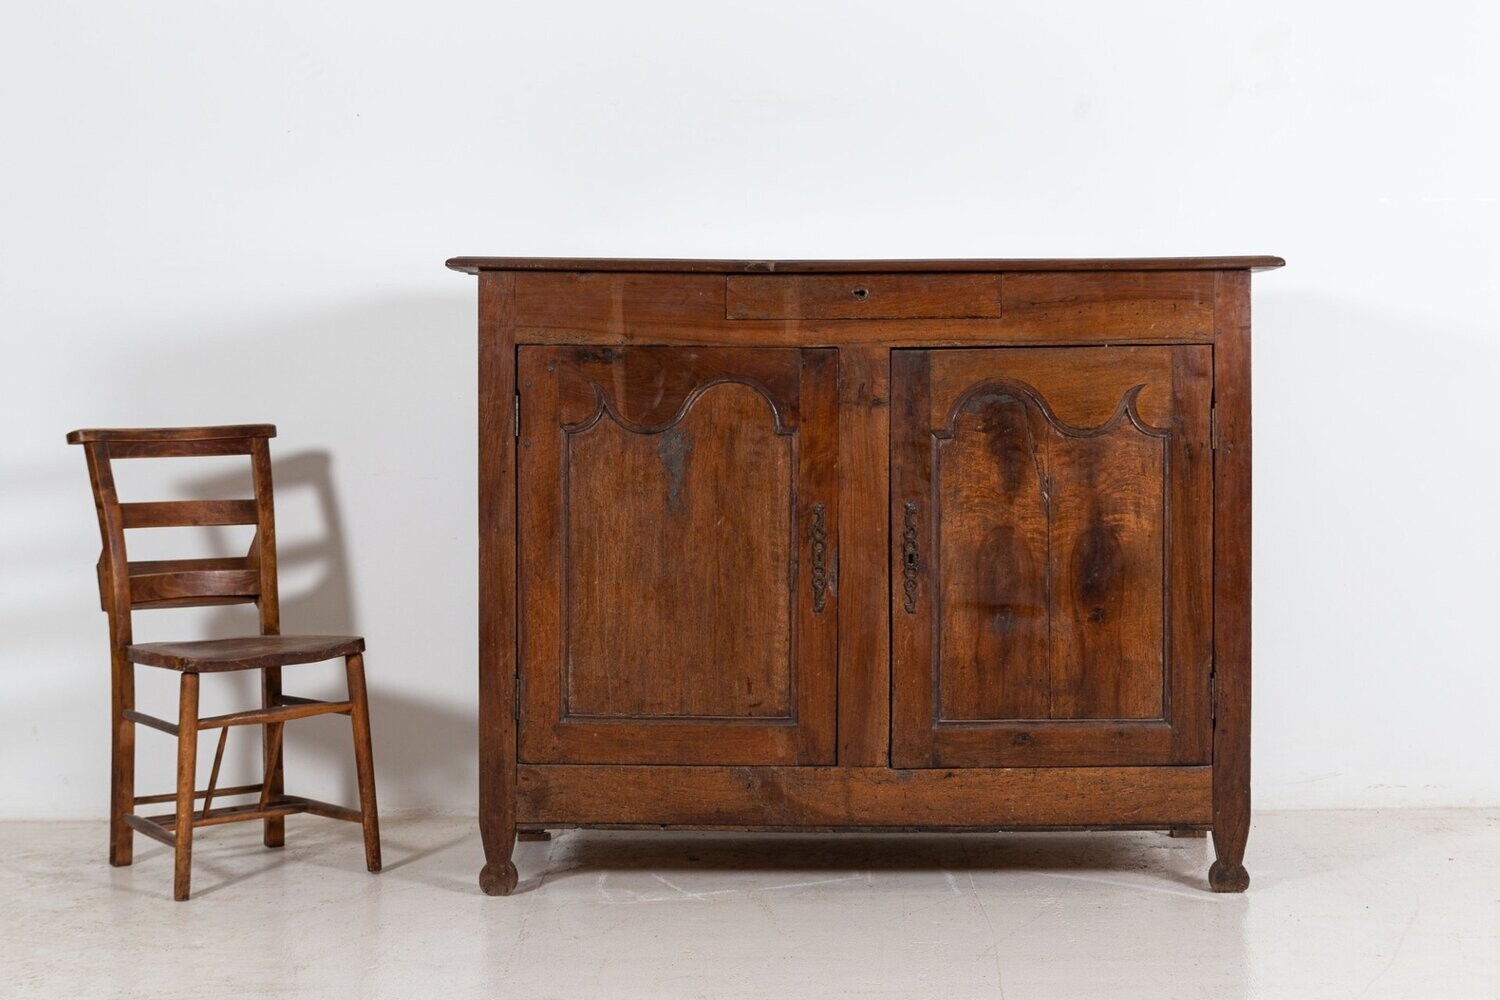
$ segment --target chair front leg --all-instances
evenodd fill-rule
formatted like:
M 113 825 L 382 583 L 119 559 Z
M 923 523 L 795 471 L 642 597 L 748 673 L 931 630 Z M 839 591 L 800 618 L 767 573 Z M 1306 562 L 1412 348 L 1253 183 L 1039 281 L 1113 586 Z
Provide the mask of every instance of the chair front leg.
M 129 866 L 133 860 L 133 829 L 125 822 L 125 816 L 134 811 L 135 723 L 125 718 L 124 712 L 134 708 L 134 665 L 125 658 L 123 650 L 117 649 L 112 653 L 111 736 L 111 788 L 109 861 L 112 866 Z
M 367 867 L 370 872 L 379 872 L 382 868 L 367 693 L 362 654 L 357 653 L 345 657 L 348 690 L 351 707 L 350 717 L 352 724 L 358 791 Z
M 195 793 L 196 755 L 198 732 L 199 674 L 185 671 L 181 678 L 179 715 L 177 787 L 176 794 L 174 900 L 183 901 L 189 899 Z
M 262 803 L 279 799 L 284 793 L 284 754 L 281 749 L 284 736 L 284 723 L 268 723 L 263 728 L 263 786 Z M 280 667 L 269 667 L 262 670 L 262 703 L 265 708 L 271 708 L 282 694 L 282 676 Z M 266 847 L 274 848 L 283 846 L 285 841 L 285 817 L 276 817 L 264 820 L 263 842 Z

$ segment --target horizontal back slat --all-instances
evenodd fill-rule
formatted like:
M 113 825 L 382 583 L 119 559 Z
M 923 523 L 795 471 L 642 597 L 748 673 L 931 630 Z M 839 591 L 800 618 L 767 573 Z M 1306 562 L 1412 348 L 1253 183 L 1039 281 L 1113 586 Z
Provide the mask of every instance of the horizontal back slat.
M 124 503 L 120 505 L 123 527 L 128 528 L 237 525 L 257 524 L 257 509 L 254 500 L 188 500 Z
M 155 574 L 212 570 L 249 570 L 253 568 L 248 557 L 232 557 L 191 558 L 162 560 L 142 560 L 129 562 L 128 567 L 129 575 L 133 577 Z
M 139 441 L 108 442 L 107 447 L 111 459 L 250 455 L 254 439 L 250 438 L 225 438 L 227 439 Z
M 220 569 L 148 573 L 130 576 L 131 606 L 144 607 L 187 606 L 238 602 L 254 600 L 260 591 L 259 571 L 247 569 Z

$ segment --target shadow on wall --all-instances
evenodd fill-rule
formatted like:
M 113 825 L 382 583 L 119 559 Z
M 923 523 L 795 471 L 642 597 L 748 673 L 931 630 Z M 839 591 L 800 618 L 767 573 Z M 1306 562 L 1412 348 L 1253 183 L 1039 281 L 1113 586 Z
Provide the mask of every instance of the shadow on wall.
M 345 528 L 331 473 L 333 458 L 328 451 L 310 450 L 277 457 L 273 445 L 273 481 L 277 506 L 279 603 L 284 634 L 363 634 L 358 621 Z M 473 733 L 474 717 L 431 701 L 396 692 L 380 681 L 380 669 L 392 666 L 392 659 L 371 647 L 367 656 L 378 793 L 389 801 L 420 802 L 431 789 L 463 780 L 471 769 L 473 753 L 469 740 L 453 740 L 453 733 Z M 323 717 L 296 721 L 285 728 L 288 791 L 297 792 L 297 769 L 312 763 L 319 772 L 339 774 L 339 802 L 357 803 L 350 726 L 344 717 Z M 186 479 L 179 484 L 185 499 L 218 499 L 254 496 L 248 468 L 228 474 Z M 283 507 L 306 492 L 313 497 L 321 529 L 313 538 L 284 545 Z M 341 668 L 334 684 L 320 676 L 310 691 L 306 678 L 314 664 L 283 667 L 283 688 L 290 693 L 336 700 L 346 697 Z M 222 607 L 208 612 L 203 634 L 213 636 L 246 634 L 248 624 L 244 608 Z M 258 775 L 262 764 L 258 742 L 230 737 L 238 749 L 232 755 L 244 773 Z M 258 704 L 260 671 L 233 676 L 236 697 L 247 705 Z M 242 556 L 245 549 L 219 528 L 213 555 Z
M 92 319 L 45 330 L 45 349 L 3 399 L 17 429 L 0 462 L 0 668 L 7 681 L 9 716 L 24 723 L 0 728 L 0 782 L 7 790 L 7 816 L 103 816 L 108 800 L 108 652 L 94 569 L 101 544 L 83 456 L 62 434 L 76 427 L 170 426 L 271 421 L 282 431 L 271 447 L 276 482 L 283 628 L 288 632 L 365 634 L 371 644 L 367 659 L 378 783 L 383 808 L 472 809 L 477 785 L 475 707 L 475 373 L 473 279 L 444 273 L 438 294 L 333 293 L 322 307 L 288 309 L 274 297 L 223 289 L 210 311 L 163 307 L 122 314 L 101 306 Z M 214 459 L 122 462 L 121 500 L 249 497 L 248 462 Z M 332 717 L 290 725 L 289 789 L 324 798 L 354 788 L 347 719 Z M 136 617 L 140 642 L 252 633 L 257 627 L 253 607 L 140 612 Z M 230 528 L 131 532 L 132 555 L 139 559 L 244 554 L 248 532 Z M 169 739 L 149 735 L 137 740 L 141 793 L 170 789 L 173 761 Z M 337 664 L 287 668 L 288 691 L 313 697 L 342 695 L 343 675 Z M 230 738 L 222 783 L 258 780 L 259 741 L 245 730 Z M 140 709 L 160 716 L 175 711 L 175 686 L 165 670 L 138 669 Z M 221 677 L 204 691 L 230 711 L 259 703 L 258 677 Z M 215 747 L 204 740 L 204 779 Z
M 472 586 L 454 591 L 420 582 L 455 578 L 455 565 L 473 567 L 474 306 L 472 284 L 455 275 L 451 296 L 382 298 L 295 316 L 240 313 L 236 319 L 215 318 L 211 337 L 189 319 L 151 331 L 152 352 L 126 351 L 112 357 L 112 386 L 175 385 L 171 397 L 109 394 L 103 424 L 190 424 L 265 420 L 277 423 L 283 435 L 340 442 L 335 448 L 280 451 L 271 441 L 276 502 L 282 631 L 290 633 L 365 635 L 377 782 L 382 808 L 472 809 L 476 767 L 474 701 L 455 693 L 473 691 Z M 354 803 L 356 795 L 349 722 L 337 716 L 301 720 L 286 727 L 287 790 Z M 247 462 L 204 475 L 185 464 L 172 484 L 181 497 L 209 499 L 253 496 Z M 283 687 L 290 693 L 331 699 L 345 696 L 343 670 L 337 663 L 284 667 Z M 249 634 L 257 627 L 253 610 L 242 606 L 191 611 L 202 636 Z M 237 734 L 226 750 L 225 773 L 260 773 L 259 739 Z M 259 703 L 259 673 L 223 679 L 227 694 L 246 707 Z M 361 484 L 354 502 L 362 535 L 353 546 L 336 480 Z M 212 529 L 218 554 L 242 555 L 246 540 L 232 529 Z M 374 594 L 384 616 L 376 623 L 362 620 L 359 593 Z M 350 565 L 357 553 L 366 568 L 357 580 Z

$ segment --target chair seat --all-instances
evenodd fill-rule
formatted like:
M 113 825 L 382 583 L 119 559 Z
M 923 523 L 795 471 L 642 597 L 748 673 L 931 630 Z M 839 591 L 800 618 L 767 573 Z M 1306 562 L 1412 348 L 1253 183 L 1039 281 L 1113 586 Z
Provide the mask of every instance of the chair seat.
M 187 672 L 208 672 L 256 669 L 327 660 L 364 652 L 365 644 L 361 636 L 342 636 L 267 635 L 207 640 L 137 644 L 126 647 L 126 655 L 131 662 Z

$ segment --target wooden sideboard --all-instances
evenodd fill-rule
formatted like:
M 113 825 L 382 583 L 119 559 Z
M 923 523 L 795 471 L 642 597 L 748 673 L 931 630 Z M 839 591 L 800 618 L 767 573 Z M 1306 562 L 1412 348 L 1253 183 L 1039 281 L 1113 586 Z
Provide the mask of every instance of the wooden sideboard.
M 518 881 L 511 853 L 517 833 L 573 826 L 761 830 L 1211 829 L 1213 890 L 1243 891 L 1250 810 L 1250 272 L 1282 265 L 1274 256 L 1127 260 L 715 261 L 453 258 L 448 267 L 479 275 L 479 537 L 480 801 L 485 893 L 508 894 Z

